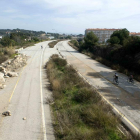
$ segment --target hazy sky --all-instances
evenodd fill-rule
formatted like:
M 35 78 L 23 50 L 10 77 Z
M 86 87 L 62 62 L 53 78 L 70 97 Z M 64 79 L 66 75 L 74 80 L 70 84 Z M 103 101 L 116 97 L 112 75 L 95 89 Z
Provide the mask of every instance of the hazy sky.
M 34 30 L 39 31 L 41 30 L 46 32 L 69 33 L 76 33 L 76 34 L 80 33 L 84 34 L 85 29 L 90 28 L 126 28 L 132 32 L 140 32 L 140 0 L 0 0 L 0 29 L 14 29 L 16 28 Z

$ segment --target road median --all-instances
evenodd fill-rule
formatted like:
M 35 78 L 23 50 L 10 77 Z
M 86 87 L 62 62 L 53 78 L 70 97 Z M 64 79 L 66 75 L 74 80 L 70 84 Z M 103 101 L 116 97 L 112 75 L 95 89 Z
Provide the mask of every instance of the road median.
M 81 78 L 73 67 L 67 64 L 66 60 L 64 59 L 59 58 L 58 55 L 53 55 L 50 59 L 50 60 L 47 64 L 47 74 L 51 84 L 51 88 L 53 91 L 53 97 L 54 103 L 51 105 L 52 107 L 54 119 L 54 128 L 56 139 L 82 139 L 89 140 L 94 138 L 96 140 L 102 139 L 111 140 L 129 140 L 132 138 L 124 136 L 118 129 L 119 124 L 120 126 L 120 119 L 115 116 L 114 115 L 111 107 L 104 102 L 103 103 L 102 99 L 98 93 L 87 83 Z

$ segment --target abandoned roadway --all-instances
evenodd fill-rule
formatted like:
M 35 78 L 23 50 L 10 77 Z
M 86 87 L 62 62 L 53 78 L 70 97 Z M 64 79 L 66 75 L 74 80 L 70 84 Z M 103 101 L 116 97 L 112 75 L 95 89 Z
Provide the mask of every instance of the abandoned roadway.
M 4 111 L 8 110 L 11 111 L 12 116 L 4 117 L 0 117 L 0 140 L 14 140 L 18 139 L 23 140 L 54 140 L 53 130 L 52 125 L 49 105 L 45 101 L 50 97 L 52 93 L 46 89 L 46 85 L 49 84 L 46 78 L 46 72 L 44 68 L 46 63 L 52 54 L 59 54 L 65 58 L 82 76 L 85 79 L 93 86 L 94 86 L 108 103 L 112 105 L 115 112 L 119 114 L 124 122 L 130 129 L 136 133 L 138 133 L 140 128 L 140 83 L 135 81 L 134 85 L 128 82 L 127 81 L 127 77 L 124 75 L 119 73 L 119 84 L 118 86 L 112 82 L 113 76 L 115 71 L 93 60 L 87 56 L 78 52 L 72 48 L 68 45 L 68 41 L 64 41 L 60 42 L 53 48 L 49 48 L 48 45 L 49 41 L 39 43 L 34 46 L 25 49 L 20 53 L 23 53 L 30 57 L 26 66 L 19 72 L 20 76 L 19 77 L 7 80 L 7 87 L 0 91 L 0 111 Z M 43 49 L 41 49 L 41 45 L 43 45 Z M 23 120 L 24 116 L 27 119 Z
M 115 73 L 115 71 L 96 61 L 85 55 L 78 52 L 70 46 L 68 45 L 68 41 L 63 41 L 58 43 L 55 47 L 64 58 L 66 58 L 68 62 L 69 63 L 74 66 L 82 77 L 88 81 L 92 86 L 98 90 L 100 95 L 113 107 L 114 112 L 120 116 L 122 120 L 131 130 L 137 134 L 140 133 L 140 83 L 136 81 L 135 82 L 134 84 L 127 82 L 128 77 L 123 74 L 117 72 L 119 76 L 119 85 L 116 85 L 113 81 L 113 76 Z
M 0 117 L 0 140 L 53 140 L 55 139 L 53 133 L 52 125 L 51 120 L 50 109 L 48 104 L 46 104 L 46 100 L 50 97 L 51 93 L 51 92 L 47 90 L 46 86 L 48 82 L 46 78 L 46 72 L 44 68 L 45 64 L 53 53 L 57 53 L 58 52 L 54 49 L 50 49 L 48 46 L 49 41 L 45 42 L 44 42 L 34 45 L 36 46 L 29 47 L 20 52 L 25 54 L 30 57 L 28 61 L 28 63 L 20 72 L 20 76 L 16 78 L 9 78 L 8 83 L 6 88 L 2 90 L 0 90 L 0 103 L 1 109 L 0 111 L 4 111 L 8 110 L 11 112 L 11 116 L 4 117 Z M 41 44 L 43 47 L 43 49 L 41 49 Z

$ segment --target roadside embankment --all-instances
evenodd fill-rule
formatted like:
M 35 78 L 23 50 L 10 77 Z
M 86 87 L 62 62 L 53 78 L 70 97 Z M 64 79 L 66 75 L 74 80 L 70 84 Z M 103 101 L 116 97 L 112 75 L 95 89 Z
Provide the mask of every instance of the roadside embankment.
M 118 127 L 120 124 L 119 119 L 114 116 L 112 112 L 112 108 L 104 102 L 97 92 L 79 76 L 75 69 L 71 66 L 67 64 L 66 60 L 64 59 L 59 58 L 58 55 L 53 55 L 50 59 L 46 66 L 47 70 L 47 74 L 50 81 L 52 92 L 53 90 L 53 103 L 51 103 L 54 119 L 54 129 L 55 135 L 57 140 L 61 139 L 62 140 L 66 139 L 69 140 L 73 139 L 96 140 L 102 139 L 103 140 L 133 140 L 133 138 L 128 138 L 121 133 L 118 129 Z
M 16 71 L 20 68 L 26 65 L 27 60 L 27 56 L 22 54 L 18 54 L 20 55 L 16 55 L 13 59 L 8 60 L 3 63 L 1 63 L 0 68 L 0 89 L 2 89 L 6 86 L 5 83 L 7 78 L 12 77 L 17 77 L 18 75 L 19 74 L 14 71 Z
M 74 43 L 71 41 L 69 41 L 68 44 L 73 48 L 78 51 L 79 50 L 78 47 L 76 47 Z M 75 40 L 75 42 L 76 42 L 76 41 Z
M 0 64 L 9 59 L 9 58 L 13 58 L 15 54 L 15 49 L 12 47 L 4 47 L 6 48 L 2 47 L 4 48 L 0 48 Z

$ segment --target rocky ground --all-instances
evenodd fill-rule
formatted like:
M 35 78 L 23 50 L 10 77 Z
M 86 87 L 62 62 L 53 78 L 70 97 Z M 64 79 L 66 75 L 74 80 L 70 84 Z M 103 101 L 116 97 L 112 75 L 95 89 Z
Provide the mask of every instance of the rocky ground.
M 12 77 L 17 77 L 18 75 L 19 74 L 15 71 L 18 71 L 21 67 L 25 66 L 27 62 L 27 58 L 28 58 L 27 56 L 23 54 L 18 54 L 20 55 L 15 56 L 15 58 L 11 60 L 8 60 L 0 65 L 0 89 L 2 89 L 6 86 L 5 83 L 7 78 Z

